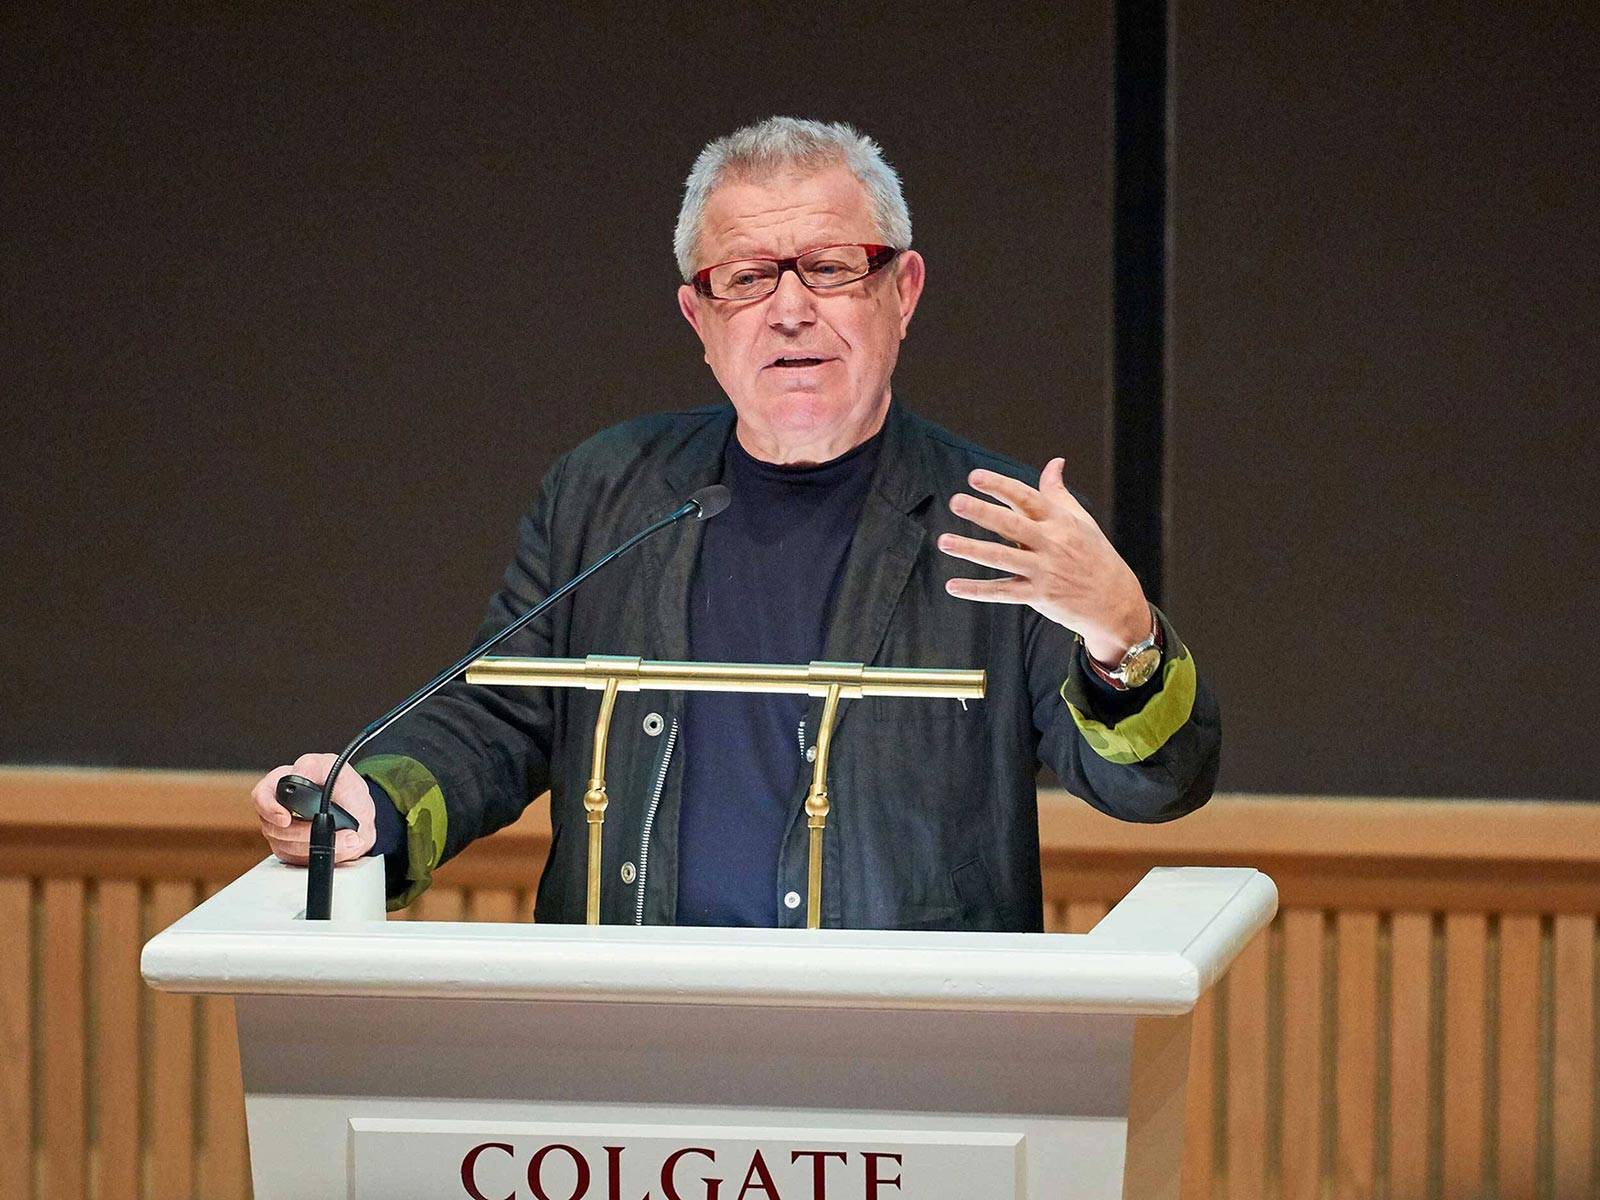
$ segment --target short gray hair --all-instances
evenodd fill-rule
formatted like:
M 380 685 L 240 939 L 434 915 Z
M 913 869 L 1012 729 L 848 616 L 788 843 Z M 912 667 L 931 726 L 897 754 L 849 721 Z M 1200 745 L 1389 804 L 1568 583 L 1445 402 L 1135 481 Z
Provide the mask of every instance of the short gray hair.
M 848 124 L 775 116 L 744 127 L 707 144 L 699 154 L 688 177 L 674 235 L 674 253 L 683 280 L 690 281 L 706 203 L 717 185 L 735 179 L 765 178 L 788 167 L 815 171 L 839 164 L 850 170 L 866 191 L 880 240 L 902 251 L 911 247 L 911 223 L 898 174 L 884 159 L 880 146 Z

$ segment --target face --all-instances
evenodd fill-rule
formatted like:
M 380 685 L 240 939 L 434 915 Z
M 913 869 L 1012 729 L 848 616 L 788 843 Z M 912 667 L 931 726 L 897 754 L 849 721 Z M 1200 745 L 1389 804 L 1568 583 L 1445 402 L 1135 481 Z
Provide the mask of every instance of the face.
M 737 410 L 739 440 L 754 456 L 776 462 L 821 462 L 843 453 L 877 432 L 889 403 L 891 374 L 924 282 L 922 257 L 908 250 L 875 274 L 839 288 L 813 292 L 791 271 L 784 271 L 774 294 L 754 301 L 726 301 L 702 297 L 688 284 L 679 289 L 679 307 L 702 341 L 705 360 Z M 728 182 L 714 189 L 705 206 L 695 269 L 739 258 L 788 258 L 830 244 L 879 242 L 865 189 L 842 165 L 806 175 L 782 174 L 756 181 Z

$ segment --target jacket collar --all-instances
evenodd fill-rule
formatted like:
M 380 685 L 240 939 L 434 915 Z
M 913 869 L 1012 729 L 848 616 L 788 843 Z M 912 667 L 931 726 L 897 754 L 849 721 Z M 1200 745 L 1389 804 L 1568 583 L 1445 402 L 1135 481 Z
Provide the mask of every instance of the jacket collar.
M 926 453 L 920 421 L 898 402 L 892 402 L 884 423 L 885 440 L 871 490 L 898 513 L 909 514 L 934 492 L 935 480 Z M 674 499 L 721 480 L 726 443 L 734 431 L 735 413 L 731 404 L 726 403 L 695 411 L 705 418 L 673 453 L 662 474 Z
M 923 525 L 911 515 L 934 493 L 936 486 L 921 421 L 894 402 L 885 419 L 885 441 L 843 571 L 822 656 L 825 661 L 871 663 L 876 656 L 927 535 Z M 704 527 L 694 521 L 679 539 L 668 539 L 658 551 L 656 606 L 645 653 L 650 658 L 677 660 L 688 659 L 688 596 Z M 729 404 L 706 411 L 707 420 L 687 436 L 663 471 L 676 499 L 721 479 L 726 444 L 734 429 L 734 410 Z M 815 729 L 820 718 L 821 700 L 808 705 L 808 728 Z M 841 723 L 855 705 L 845 704 L 839 716 Z

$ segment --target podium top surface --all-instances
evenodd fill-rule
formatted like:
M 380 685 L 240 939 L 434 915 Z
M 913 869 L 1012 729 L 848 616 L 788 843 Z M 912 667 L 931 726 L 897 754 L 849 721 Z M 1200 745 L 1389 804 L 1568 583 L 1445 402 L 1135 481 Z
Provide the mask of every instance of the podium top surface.
M 834 930 L 678 928 L 384 921 L 382 862 L 369 859 L 336 871 L 334 921 L 303 921 L 305 872 L 267 859 L 154 938 L 145 947 L 141 965 L 146 982 L 161 990 L 190 993 L 336 995 L 875 1008 L 1172 1014 L 1186 1012 L 1276 911 L 1276 888 L 1268 876 L 1250 868 L 1162 868 L 1151 871 L 1090 933 L 1080 935 Z

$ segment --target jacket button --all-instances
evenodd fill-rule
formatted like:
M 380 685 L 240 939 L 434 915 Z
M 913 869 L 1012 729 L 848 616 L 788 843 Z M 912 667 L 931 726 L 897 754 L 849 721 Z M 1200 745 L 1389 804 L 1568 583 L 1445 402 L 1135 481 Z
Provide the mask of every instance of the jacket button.
M 787 908 L 792 910 L 798 907 L 801 902 L 801 898 L 798 892 L 790 890 L 784 897 L 784 903 Z
M 805 754 L 805 758 L 808 763 L 815 762 L 817 754 L 817 747 L 813 745 L 806 748 Z
M 652 712 L 645 716 L 642 724 L 644 732 L 649 736 L 654 737 L 659 735 L 665 726 L 662 716 L 658 713 Z
M 635 865 L 631 862 L 625 862 L 621 867 L 620 874 L 623 884 L 632 884 L 636 878 L 636 870 Z

